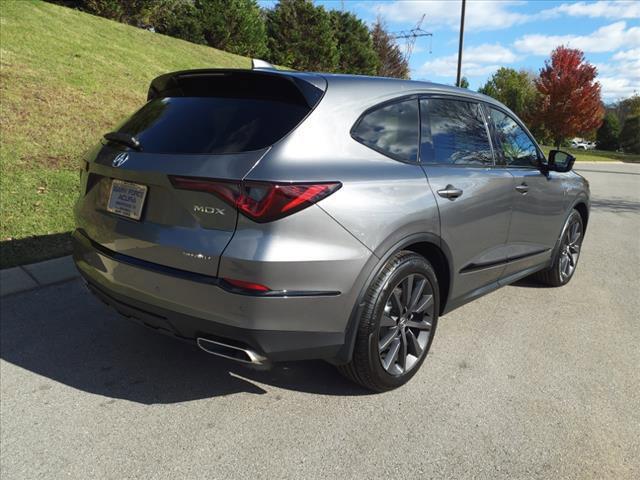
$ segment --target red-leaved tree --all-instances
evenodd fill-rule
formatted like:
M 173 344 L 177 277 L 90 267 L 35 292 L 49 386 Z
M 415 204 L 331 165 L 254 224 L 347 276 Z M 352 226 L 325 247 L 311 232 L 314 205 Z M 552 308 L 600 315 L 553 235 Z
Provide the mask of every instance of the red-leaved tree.
M 599 82 L 594 81 L 597 75 L 597 69 L 585 60 L 582 50 L 559 46 L 551 54 L 550 60 L 545 60 L 545 67 L 541 69 L 539 76 L 535 81 L 535 85 L 541 96 L 535 117 L 536 123 L 543 126 L 552 133 L 556 146 L 559 147 L 564 139 L 592 131 L 601 125 L 604 114 L 604 109 L 601 99 L 601 88 Z

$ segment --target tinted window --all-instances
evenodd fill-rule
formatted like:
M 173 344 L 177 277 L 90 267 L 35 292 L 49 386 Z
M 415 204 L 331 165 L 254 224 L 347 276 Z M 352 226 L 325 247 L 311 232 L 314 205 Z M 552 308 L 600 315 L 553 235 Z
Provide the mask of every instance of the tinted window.
M 196 154 L 236 153 L 260 149 L 273 144 L 294 128 L 309 111 L 309 106 L 270 99 L 203 97 L 166 97 L 152 100 L 137 112 L 120 127 L 119 131 L 136 136 L 140 142 L 144 152 L 161 153 Z
M 430 163 L 464 165 L 493 165 L 492 153 L 483 116 L 480 107 L 477 103 L 463 101 L 443 99 L 422 99 L 420 104 L 422 123 L 421 144 L 421 161 Z
M 407 161 L 417 161 L 419 125 L 418 101 L 414 99 L 390 104 L 367 113 L 360 121 L 353 131 L 353 135 L 356 140 L 387 155 Z
M 498 163 L 505 165 L 516 166 L 537 166 L 538 162 L 538 152 L 533 142 L 528 135 L 512 118 L 500 111 L 490 108 L 490 114 L 495 130 L 497 139 Z

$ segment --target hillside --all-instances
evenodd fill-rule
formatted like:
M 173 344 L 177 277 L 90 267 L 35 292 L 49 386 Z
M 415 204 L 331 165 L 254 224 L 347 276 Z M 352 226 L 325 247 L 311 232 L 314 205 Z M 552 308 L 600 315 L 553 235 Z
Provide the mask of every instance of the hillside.
M 43 2 L 18 0 L 0 3 L 0 168 L 1 216 L 0 220 L 1 267 L 57 255 L 68 249 L 68 235 L 54 235 L 70 231 L 73 226 L 71 207 L 77 193 L 79 159 L 84 151 L 121 120 L 144 103 L 149 81 L 160 73 L 180 69 L 210 67 L 249 67 L 248 59 L 204 46 L 197 45 Z

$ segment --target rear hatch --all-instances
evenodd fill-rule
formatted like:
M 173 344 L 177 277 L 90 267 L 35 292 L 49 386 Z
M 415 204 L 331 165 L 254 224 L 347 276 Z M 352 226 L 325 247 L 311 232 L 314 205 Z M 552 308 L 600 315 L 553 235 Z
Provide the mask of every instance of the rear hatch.
M 262 71 L 200 70 L 163 75 L 151 83 L 148 102 L 107 137 L 90 158 L 82 175 L 82 194 L 76 206 L 77 226 L 89 239 L 115 252 L 158 264 L 213 276 L 217 275 L 219 258 L 234 233 L 238 212 L 235 208 L 212 193 L 175 188 L 170 178 L 209 179 L 240 182 L 273 144 L 291 132 L 319 102 L 327 83 L 319 76 Z

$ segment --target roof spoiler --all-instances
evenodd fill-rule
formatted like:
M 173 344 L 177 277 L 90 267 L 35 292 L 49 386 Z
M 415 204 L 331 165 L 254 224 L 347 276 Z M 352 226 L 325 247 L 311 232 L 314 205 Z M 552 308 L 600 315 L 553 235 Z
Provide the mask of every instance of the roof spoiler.
M 281 99 L 286 98 L 293 102 L 303 101 L 310 107 L 314 107 L 323 95 L 327 87 L 326 79 L 319 75 L 284 71 L 273 68 L 257 67 L 254 62 L 254 69 L 209 69 L 189 70 L 166 73 L 154 79 L 151 83 L 148 91 L 147 100 L 165 97 L 182 96 L 204 96 L 245 97 L 252 94 L 254 98 L 268 99 L 273 98 Z
M 263 69 L 265 69 L 276 70 L 275 66 L 268 62 L 260 59 L 254 59 L 256 58 L 252 59 L 252 70 Z

